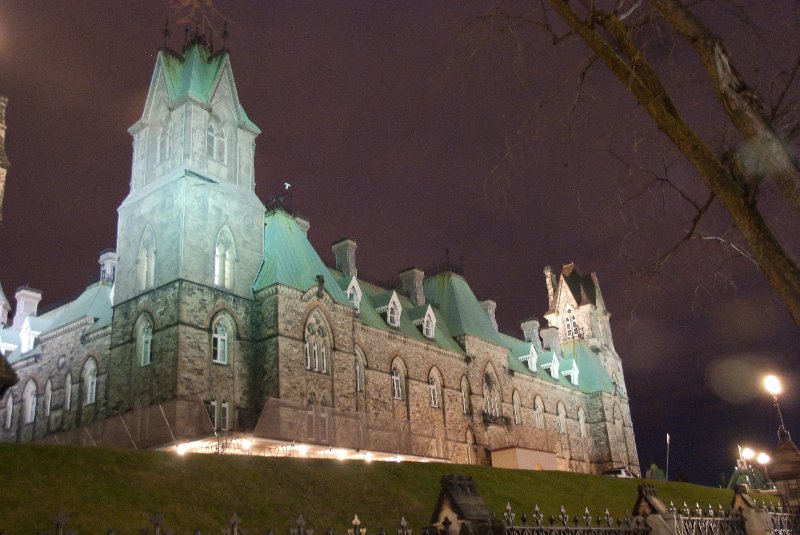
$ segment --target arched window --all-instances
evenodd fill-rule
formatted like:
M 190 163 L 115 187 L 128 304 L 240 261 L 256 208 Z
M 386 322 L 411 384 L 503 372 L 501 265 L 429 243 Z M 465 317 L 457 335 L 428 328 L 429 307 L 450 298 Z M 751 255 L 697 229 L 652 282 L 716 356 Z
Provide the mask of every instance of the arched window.
M 209 159 L 222 163 L 226 163 L 227 157 L 227 149 L 224 129 L 219 119 L 214 116 L 209 122 L 207 133 L 207 155 Z
M 166 120 L 159 130 L 158 142 L 157 163 L 162 163 L 169 160 L 171 156 L 172 118 L 168 113 Z
M 499 417 L 501 414 L 501 401 L 497 377 L 493 370 L 488 366 L 484 373 L 483 379 L 484 381 L 484 393 L 485 413 L 492 417 Z
M 142 237 L 137 258 L 138 287 L 140 291 L 154 288 L 155 244 L 155 236 L 150 226 L 147 226 Z
M 471 392 L 468 380 L 464 375 L 461 380 L 461 388 L 462 408 L 463 414 L 472 414 L 471 397 Z
M 215 252 L 214 277 L 214 285 L 231 290 L 234 286 L 235 260 L 235 250 L 233 236 L 229 228 L 226 225 L 218 234 Z
M 391 371 L 391 377 L 392 393 L 393 399 L 400 400 L 405 399 L 405 389 L 406 375 L 404 367 L 400 361 L 396 361 L 392 366 Z
M 228 331 L 223 320 L 221 319 L 214 324 L 212 335 L 212 361 L 219 364 L 228 364 Z
M 562 402 L 558 402 L 557 411 L 557 428 L 559 434 L 566 434 L 566 410 Z
M 440 389 L 439 379 L 437 373 L 433 370 L 429 373 L 429 378 L 428 380 L 429 384 L 430 398 L 430 405 L 435 408 L 439 407 Z
M 146 314 L 142 314 L 137 322 L 136 333 L 136 347 L 139 362 L 141 366 L 146 366 L 152 363 L 153 324 L 150 319 Z
M 13 410 L 13 396 L 10 390 L 7 394 L 5 402 L 4 415 L 4 429 L 9 430 L 12 424 Z
M 535 427 L 538 429 L 544 429 L 544 405 L 542 399 L 537 395 L 534 402 L 534 407 Z
M 365 389 L 365 377 L 366 361 L 364 356 L 360 349 L 356 347 L 355 354 L 356 352 L 355 361 L 355 392 L 363 392 Z
M 49 378 L 46 383 L 45 390 L 44 404 L 45 416 L 49 417 L 51 413 L 52 399 L 52 382 Z
M 328 365 L 329 349 L 331 345 L 330 336 L 330 331 L 322 315 L 319 311 L 315 311 L 310 315 L 305 327 L 305 337 L 306 369 L 322 373 L 327 373 L 328 369 Z
M 516 389 L 515 389 L 512 396 L 513 416 L 515 425 L 520 425 L 522 422 L 521 403 L 519 395 Z
M 466 432 L 467 459 L 468 464 L 477 464 L 477 456 L 475 450 L 475 439 L 474 434 L 471 429 L 468 428 Z
M 37 387 L 35 382 L 31 378 L 26 385 L 23 392 L 22 402 L 23 414 L 23 422 L 26 424 L 33 423 L 36 415 L 37 397 Z
M 579 436 L 582 438 L 586 438 L 588 434 L 586 427 L 586 419 L 585 414 L 581 406 L 578 410 Z
M 65 379 L 64 388 L 64 400 L 63 411 L 69 411 L 71 407 L 71 398 L 72 382 L 70 373 L 68 373 Z
M 84 404 L 93 404 L 96 400 L 97 378 L 97 367 L 96 362 L 93 358 L 89 358 L 86 362 L 81 373 L 83 390 L 84 390 Z

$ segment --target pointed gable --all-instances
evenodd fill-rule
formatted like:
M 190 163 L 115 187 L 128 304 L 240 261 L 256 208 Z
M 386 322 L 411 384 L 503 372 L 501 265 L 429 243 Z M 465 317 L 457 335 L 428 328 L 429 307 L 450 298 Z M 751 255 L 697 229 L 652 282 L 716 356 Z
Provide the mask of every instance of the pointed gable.
M 264 259 L 253 286 L 254 292 L 279 284 L 297 289 L 304 292 L 318 284 L 317 277 L 322 275 L 324 282 L 324 288 L 336 302 L 352 306 L 346 295 L 323 262 L 294 218 L 282 209 L 273 210 L 266 215 L 264 225 Z

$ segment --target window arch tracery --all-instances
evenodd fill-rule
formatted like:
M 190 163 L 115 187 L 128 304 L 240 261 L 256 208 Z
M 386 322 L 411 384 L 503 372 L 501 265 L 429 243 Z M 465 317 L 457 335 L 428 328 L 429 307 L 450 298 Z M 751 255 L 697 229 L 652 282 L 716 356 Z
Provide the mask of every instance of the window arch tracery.
M 152 289 L 154 286 L 155 249 L 156 245 L 155 236 L 149 224 L 145 229 L 143 233 L 137 257 L 137 269 L 138 287 L 140 291 Z
M 332 344 L 330 330 L 324 318 L 320 312 L 316 309 L 309 317 L 306 323 L 304 346 L 305 353 L 306 369 L 320 373 L 328 373 L 329 363 L 330 348 Z
M 227 146 L 225 132 L 221 120 L 217 117 L 212 117 L 209 122 L 207 133 L 207 145 L 206 149 L 208 158 L 223 164 L 227 162 Z
M 538 429 L 543 429 L 545 420 L 544 417 L 544 405 L 541 397 L 537 395 L 534 401 L 534 407 L 535 427 Z
M 483 378 L 485 413 L 492 417 L 497 417 L 501 416 L 501 405 L 500 388 L 497 377 L 494 371 L 491 367 L 487 367 L 483 374 Z
M 405 367 L 400 360 L 396 360 L 392 365 L 391 374 L 392 398 L 396 400 L 404 400 L 406 397 L 406 381 L 407 375 Z
M 218 234 L 215 248 L 214 277 L 214 285 L 220 287 L 228 289 L 233 289 L 234 285 L 235 265 L 235 245 L 232 233 L 227 225 L 222 228 Z
M 136 351 L 140 367 L 148 366 L 152 361 L 153 327 L 153 323 L 148 315 L 145 313 L 140 315 L 136 325 Z
M 94 358 L 89 358 L 84 365 L 81 374 L 81 380 L 84 393 L 84 405 L 94 404 L 96 400 L 97 380 L 97 365 Z
M 34 380 L 30 379 L 27 383 L 24 389 L 22 399 L 23 419 L 23 423 L 28 424 L 34 422 L 36 414 L 37 400 L 37 386 Z

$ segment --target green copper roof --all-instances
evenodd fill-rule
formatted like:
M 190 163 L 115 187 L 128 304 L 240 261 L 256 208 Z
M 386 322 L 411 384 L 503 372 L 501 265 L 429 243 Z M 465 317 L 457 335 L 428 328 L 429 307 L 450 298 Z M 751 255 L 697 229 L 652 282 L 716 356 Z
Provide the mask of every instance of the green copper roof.
M 492 325 L 488 315 L 479 302 L 463 277 L 451 272 L 443 272 L 425 279 L 423 285 L 425 296 L 439 311 L 445 320 L 449 329 L 453 336 L 458 336 L 466 334 L 478 337 L 505 347 L 507 346 Z
M 306 234 L 298 225 L 293 217 L 281 209 L 266 213 L 264 224 L 264 258 L 253 287 L 254 293 L 278 283 L 304 292 L 317 285 L 317 276 L 322 275 L 325 280 L 325 289 L 336 302 L 350 305 L 350 302 L 309 241 Z
M 565 359 L 574 359 L 577 364 L 579 372 L 579 383 L 578 387 L 581 391 L 588 392 L 596 392 L 600 391 L 613 393 L 615 389 L 612 379 L 608 372 L 601 363 L 598 356 L 594 354 L 584 340 L 576 339 L 562 343 L 561 348 L 561 353 Z
M 214 54 L 201 44 L 194 44 L 185 50 L 182 56 L 163 49 L 159 52 L 164 68 L 165 79 L 170 99 L 174 101 L 185 96 L 190 96 L 204 102 L 210 102 L 211 98 L 226 65 L 229 61 L 229 55 L 226 49 Z M 261 131 L 248 117 L 240 105 L 239 110 L 243 122 L 256 131 Z

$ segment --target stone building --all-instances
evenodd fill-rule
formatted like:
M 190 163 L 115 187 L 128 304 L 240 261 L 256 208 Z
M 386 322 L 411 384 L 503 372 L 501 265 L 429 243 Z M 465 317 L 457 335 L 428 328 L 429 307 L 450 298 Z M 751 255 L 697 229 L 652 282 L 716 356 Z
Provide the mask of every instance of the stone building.
M 523 338 L 511 337 L 497 330 L 494 301 L 479 301 L 455 265 L 426 273 L 416 267 L 399 272 L 399 283 L 385 288 L 358 277 L 355 241 L 346 238 L 333 244 L 329 268 L 308 240 L 309 222 L 291 213 L 278 199 L 265 204 L 255 195 L 254 144 L 260 130 L 247 116 L 238 98 L 227 50 L 215 52 L 197 35 L 178 53 L 160 49 L 142 116 L 131 128 L 133 157 L 130 191 L 118 209 L 117 249 L 100 255 L 100 278 L 73 301 L 42 315 L 37 313 L 41 292 L 27 287 L 17 290 L 13 322 L 8 322 L 9 302 L 1 303 L 0 347 L 20 380 L 0 401 L 0 437 L 7 441 L 41 441 L 196 450 L 390 459 L 420 459 L 592 472 L 619 465 L 639 467 L 621 361 L 614 348 L 607 312 L 596 276 L 583 274 L 571 263 L 557 273 L 545 267 L 545 285 L 549 299 L 545 328 L 532 318 L 521 323 Z

